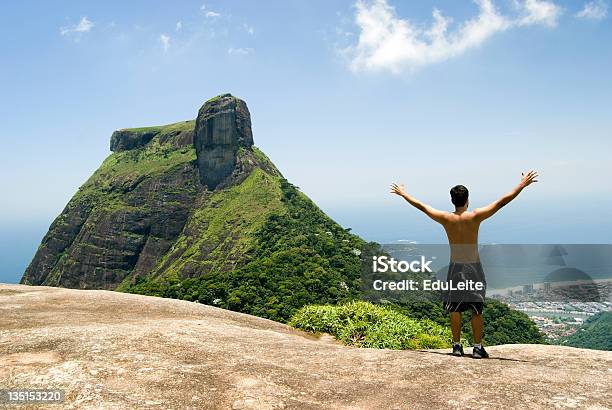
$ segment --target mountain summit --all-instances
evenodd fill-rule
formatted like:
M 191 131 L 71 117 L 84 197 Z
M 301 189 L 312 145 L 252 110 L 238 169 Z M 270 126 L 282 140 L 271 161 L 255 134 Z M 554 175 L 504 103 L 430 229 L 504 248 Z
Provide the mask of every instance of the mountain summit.
M 196 120 L 161 126 L 117 130 L 112 134 L 110 146 L 112 153 L 78 191 L 50 227 L 21 281 L 26 284 L 92 289 L 113 289 L 200 301 L 276 319 L 287 319 L 292 311 L 306 303 L 326 301 L 332 303 L 358 294 L 360 270 L 359 252 L 364 242 L 331 220 L 302 193 L 285 179 L 270 160 L 254 146 L 249 109 L 245 102 L 229 94 L 223 94 L 209 100 L 200 108 Z
M 195 126 L 194 144 L 198 160 L 198 167 L 202 184 L 213 189 L 235 170 L 238 152 L 241 147 L 247 150 L 252 149 L 253 143 L 250 114 L 245 102 L 228 94 L 224 94 L 207 102 L 199 111 Z

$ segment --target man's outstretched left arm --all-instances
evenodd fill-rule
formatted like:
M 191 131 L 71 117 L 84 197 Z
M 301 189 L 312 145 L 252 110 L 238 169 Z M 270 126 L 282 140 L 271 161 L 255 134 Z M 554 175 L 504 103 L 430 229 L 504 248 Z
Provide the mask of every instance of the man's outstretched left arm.
M 446 212 L 436 209 L 427 204 L 426 204 L 405 192 L 403 185 L 399 185 L 394 183 L 391 186 L 391 193 L 398 195 L 402 197 L 413 206 L 423 212 L 436 222 L 443 224 L 446 219 Z
M 538 182 L 539 175 L 536 171 L 532 170 L 527 173 L 528 174 L 523 173 L 520 183 L 512 190 L 496 201 L 484 207 L 475 209 L 475 213 L 478 220 L 482 221 L 492 216 L 502 208 L 516 198 L 522 190 L 533 183 Z

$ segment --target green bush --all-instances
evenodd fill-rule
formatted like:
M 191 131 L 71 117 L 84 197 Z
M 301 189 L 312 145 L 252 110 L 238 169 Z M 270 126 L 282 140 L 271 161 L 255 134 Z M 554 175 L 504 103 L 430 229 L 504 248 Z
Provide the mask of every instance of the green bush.
M 443 327 L 428 319 L 413 319 L 390 308 L 374 305 L 367 302 L 355 301 L 340 305 L 310 305 L 302 307 L 292 317 L 288 323 L 292 326 L 312 333 L 329 333 L 345 344 L 360 347 L 396 349 L 430 349 L 447 347 L 451 342 L 451 335 L 449 329 Z
M 526 343 L 533 343 L 540 344 L 545 343 L 544 336 L 538 329 L 534 322 L 524 313 L 513 309 L 503 302 L 493 299 L 486 299 L 483 312 L 484 320 L 484 344 L 491 345 Z M 450 327 L 450 316 L 442 307 L 442 303 L 426 302 L 412 302 L 404 304 L 389 304 L 391 308 L 410 317 L 417 319 L 429 319 L 444 327 Z M 471 311 L 467 311 L 462 316 L 462 334 L 470 345 L 474 342 L 470 322 Z

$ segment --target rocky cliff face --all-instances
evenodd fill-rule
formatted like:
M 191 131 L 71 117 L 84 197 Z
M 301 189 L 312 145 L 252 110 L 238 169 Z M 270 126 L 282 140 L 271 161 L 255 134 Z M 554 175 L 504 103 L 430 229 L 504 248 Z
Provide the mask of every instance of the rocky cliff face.
M 209 101 L 199 111 L 195 127 L 194 143 L 198 160 L 198 166 L 201 183 L 211 189 L 215 188 L 226 178 L 231 175 L 236 165 L 237 153 L 240 148 L 249 149 L 253 146 L 253 138 L 251 128 L 250 114 L 244 101 L 235 98 L 229 94 L 224 94 Z

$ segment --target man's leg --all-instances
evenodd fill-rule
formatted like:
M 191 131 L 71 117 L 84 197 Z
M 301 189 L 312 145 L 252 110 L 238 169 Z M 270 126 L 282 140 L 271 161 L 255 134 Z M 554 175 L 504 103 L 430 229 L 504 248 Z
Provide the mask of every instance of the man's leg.
M 451 312 L 450 315 L 451 324 L 451 328 L 453 340 L 454 343 L 459 343 L 460 341 L 460 336 L 461 332 L 462 322 L 461 312 Z
M 460 343 L 460 335 L 461 331 L 462 319 L 461 312 L 451 312 L 450 315 L 452 336 L 453 338 L 453 345 L 452 356 L 463 356 L 464 354 L 462 346 Z
M 474 341 L 474 346 L 473 350 L 472 357 L 477 359 L 490 357 L 484 348 L 481 343 L 484 330 L 484 321 L 482 313 L 476 313 L 476 310 L 472 315 L 471 320 L 472 330 Z
M 478 314 L 478 313 L 473 312 L 471 318 L 471 324 L 474 342 L 476 344 L 481 344 L 484 328 L 484 321 L 482 313 Z M 453 335 L 454 338 L 454 332 Z

